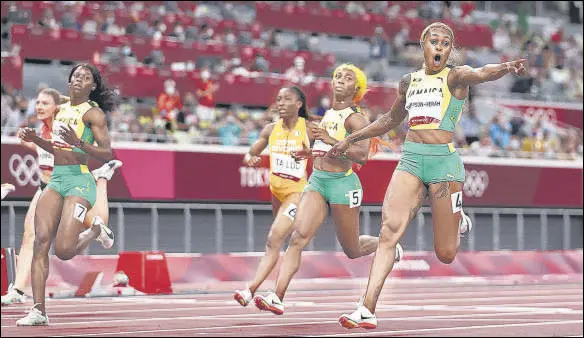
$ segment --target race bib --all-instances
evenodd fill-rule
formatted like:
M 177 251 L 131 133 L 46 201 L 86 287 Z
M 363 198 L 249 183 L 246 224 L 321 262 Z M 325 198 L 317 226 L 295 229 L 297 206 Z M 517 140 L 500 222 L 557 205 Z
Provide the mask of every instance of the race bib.
M 83 205 L 79 203 L 77 203 L 75 204 L 74 213 L 73 217 L 79 221 L 79 222 L 84 223 L 85 217 L 87 212 L 87 208 Z
M 326 154 L 332 147 L 331 145 L 327 144 L 320 140 L 316 140 L 314 143 L 312 150 L 312 154 L 315 156 L 325 156 Z
M 275 153 L 271 153 L 272 169 L 272 173 L 277 176 L 287 179 L 298 181 L 305 175 L 306 167 L 306 161 L 303 160 L 299 161 L 294 160 L 291 156 L 283 154 Z
M 348 192 L 349 200 L 349 207 L 352 208 L 358 207 L 360 206 L 362 201 L 363 193 L 362 189 L 357 189 L 359 190 L 352 190 Z
M 453 214 L 454 214 L 461 211 L 462 209 L 462 200 L 463 194 L 462 196 L 462 191 L 461 191 L 451 194 L 451 198 L 452 210 Z
M 57 120 L 53 120 L 52 134 L 52 141 L 56 146 L 64 148 L 72 148 L 74 147 L 65 142 L 61 136 L 61 130 L 66 127 L 67 127 L 67 124 Z M 73 126 L 74 129 L 77 126 Z
M 284 215 L 291 219 L 293 221 L 295 217 L 297 209 L 297 208 L 296 204 L 292 203 L 290 203 L 284 212 Z

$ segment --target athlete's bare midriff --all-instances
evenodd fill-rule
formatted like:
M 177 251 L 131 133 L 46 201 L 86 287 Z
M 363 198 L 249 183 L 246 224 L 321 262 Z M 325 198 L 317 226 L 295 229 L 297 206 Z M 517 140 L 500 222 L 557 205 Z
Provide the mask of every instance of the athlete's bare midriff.
M 54 165 L 87 165 L 88 161 L 88 155 L 83 153 L 79 153 L 77 152 L 54 149 Z
M 352 168 L 352 161 L 347 159 L 343 159 L 326 157 L 314 157 L 314 168 L 322 171 L 333 172 L 346 172 Z
M 447 144 L 452 142 L 454 133 L 449 131 L 441 130 L 438 129 L 434 130 L 411 130 L 407 131 L 406 140 L 411 142 L 427 144 Z

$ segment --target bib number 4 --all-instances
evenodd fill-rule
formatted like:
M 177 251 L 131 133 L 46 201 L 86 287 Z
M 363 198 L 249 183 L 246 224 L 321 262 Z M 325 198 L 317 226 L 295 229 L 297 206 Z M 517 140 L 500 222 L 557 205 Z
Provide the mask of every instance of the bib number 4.
M 462 209 L 462 191 L 461 191 L 451 194 L 451 198 L 452 210 L 454 214 L 461 211 Z

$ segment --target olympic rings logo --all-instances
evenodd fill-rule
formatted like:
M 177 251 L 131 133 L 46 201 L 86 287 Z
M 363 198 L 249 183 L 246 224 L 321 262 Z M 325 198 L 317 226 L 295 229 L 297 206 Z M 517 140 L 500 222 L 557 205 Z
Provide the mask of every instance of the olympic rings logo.
M 479 198 L 483 195 L 487 188 L 489 184 L 489 177 L 486 171 L 482 170 L 466 170 L 466 178 L 464 183 L 463 190 L 466 196 Z
M 32 185 L 36 187 L 40 185 L 41 181 L 41 172 L 37 160 L 33 155 L 27 154 L 22 157 L 18 154 L 13 154 L 9 160 L 9 168 L 10 172 L 20 186 L 24 186 L 30 183 Z

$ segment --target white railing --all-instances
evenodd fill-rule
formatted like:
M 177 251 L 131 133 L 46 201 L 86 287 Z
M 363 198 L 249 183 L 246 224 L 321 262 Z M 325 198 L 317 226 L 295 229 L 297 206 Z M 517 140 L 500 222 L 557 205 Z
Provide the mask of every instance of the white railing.
M 264 245 L 266 233 L 257 231 L 255 224 L 258 217 L 262 217 L 262 223 L 271 222 L 271 206 L 267 204 L 214 204 L 192 203 L 148 203 L 132 202 L 122 203 L 110 203 L 110 223 L 116 232 L 116 244 L 119 251 L 144 249 L 148 237 L 142 237 L 142 242 L 136 242 L 136 229 L 132 234 L 132 241 L 128 241 L 126 226 L 129 220 L 126 214 L 128 209 L 139 209 L 141 216 L 148 214 L 149 224 L 139 223 L 150 228 L 150 244 L 148 249 L 181 252 L 223 253 L 231 251 L 232 246 L 226 247 L 226 226 L 230 232 L 236 231 L 235 236 L 246 245 L 238 251 L 254 252 Z M 551 250 L 582 248 L 582 209 L 539 209 L 517 208 L 481 208 L 465 207 L 466 212 L 473 220 L 474 227 L 461 250 L 498 250 L 503 249 L 502 243 L 504 226 L 501 221 L 502 216 L 515 225 L 515 243 L 506 245 L 505 249 L 518 250 L 532 249 Z M 21 244 L 16 242 L 17 232 L 22 232 L 22 224 L 16 222 L 17 209 L 21 220 L 30 202 L 16 201 L 2 201 L 2 218 L 8 217 L 8 222 L 2 222 L 2 244 L 13 248 Z M 424 206 L 409 226 L 408 232 L 414 232 L 415 236 L 409 236 L 408 247 L 418 250 L 431 250 L 431 209 Z M 378 233 L 381 210 L 381 206 L 361 206 L 361 233 L 374 235 Z M 335 238 L 335 246 L 315 244 L 315 239 L 309 245 L 307 250 L 327 250 L 342 251 L 341 246 Z M 214 245 L 202 250 L 193 246 L 193 235 L 204 236 L 203 241 L 214 240 Z M 159 211 L 180 211 L 181 221 L 160 218 Z M 213 213 L 214 222 L 201 224 L 196 215 L 205 211 Z M 182 243 L 160 246 L 161 239 L 168 239 L 172 233 L 176 239 L 182 237 Z M 552 235 L 559 236 L 557 232 L 561 226 L 561 245 L 550 246 L 549 240 Z M 230 212 L 240 212 L 235 221 L 226 222 L 223 215 Z M 525 217 L 537 218 L 537 224 L 526 225 Z M 321 234 L 325 236 L 335 236 L 334 232 L 328 231 Z M 484 235 L 487 228 L 492 234 L 491 239 Z M 549 222 L 550 216 L 554 218 L 553 225 Z M 193 234 L 193 229 L 201 232 Z M 133 219 L 134 223 L 141 221 Z M 539 235 L 533 236 L 537 231 Z

